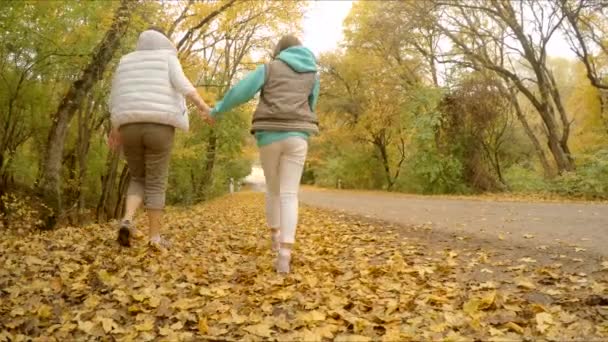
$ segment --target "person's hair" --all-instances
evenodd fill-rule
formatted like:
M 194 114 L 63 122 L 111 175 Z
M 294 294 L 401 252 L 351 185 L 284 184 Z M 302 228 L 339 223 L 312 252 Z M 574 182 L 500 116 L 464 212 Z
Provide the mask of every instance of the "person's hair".
M 273 58 L 277 57 L 282 51 L 288 48 L 295 46 L 301 46 L 302 44 L 301 42 L 296 36 L 292 35 L 284 35 L 279 41 L 275 47 L 273 54 Z
M 164 29 L 158 26 L 151 26 L 146 29 L 149 30 L 155 31 L 160 33 L 166 37 L 168 38 L 166 33 L 165 33 Z

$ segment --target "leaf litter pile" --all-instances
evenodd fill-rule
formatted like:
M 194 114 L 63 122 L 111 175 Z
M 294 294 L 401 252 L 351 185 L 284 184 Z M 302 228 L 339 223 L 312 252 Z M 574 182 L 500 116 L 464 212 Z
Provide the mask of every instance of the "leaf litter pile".
M 297 242 L 292 263 L 292 274 L 283 277 L 274 272 L 268 231 L 265 225 L 262 194 L 245 193 L 226 197 L 196 207 L 168 209 L 164 233 L 172 242 L 170 253 L 162 254 L 150 251 L 143 241 L 136 241 L 131 249 L 121 249 L 115 241 L 115 225 L 95 225 L 79 228 L 71 227 L 19 237 L 6 230 L 0 243 L 0 341 L 129 340 L 266 340 L 341 341 L 466 340 L 507 341 L 536 339 L 557 340 L 606 340 L 608 336 L 607 263 L 591 274 L 565 272 L 558 264 L 540 265 L 527 260 L 494 260 L 480 249 L 444 249 L 408 236 L 407 228 L 400 232 L 380 225 L 317 209 L 302 208 Z M 481 281 L 466 277 L 471 271 L 481 269 L 491 280 Z

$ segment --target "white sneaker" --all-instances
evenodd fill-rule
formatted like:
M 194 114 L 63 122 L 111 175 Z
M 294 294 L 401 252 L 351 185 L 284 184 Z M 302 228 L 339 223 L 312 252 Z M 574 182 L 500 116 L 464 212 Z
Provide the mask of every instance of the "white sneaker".
M 154 249 L 160 252 L 165 252 L 171 247 L 171 243 L 167 240 L 159 236 L 160 237 L 152 238 L 149 240 L 148 245 Z
M 281 273 L 286 274 L 290 273 L 291 252 L 284 252 L 283 250 L 279 250 L 279 251 L 275 265 L 277 273 Z

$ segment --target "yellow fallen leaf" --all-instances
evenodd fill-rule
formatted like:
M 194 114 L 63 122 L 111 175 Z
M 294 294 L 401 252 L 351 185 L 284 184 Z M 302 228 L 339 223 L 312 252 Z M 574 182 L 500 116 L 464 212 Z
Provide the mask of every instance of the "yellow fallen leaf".
M 140 324 L 134 326 L 134 328 L 138 331 L 142 332 L 146 331 L 150 331 L 154 329 L 154 321 L 152 320 L 146 320 L 146 321 Z
M 401 330 L 399 326 L 396 327 L 391 327 L 387 328 L 386 332 L 382 337 L 382 341 L 385 342 L 390 342 L 403 340 L 400 329 Z
M 65 333 L 70 333 L 74 330 L 78 328 L 78 326 L 77 324 L 69 323 L 65 323 L 67 324 L 63 324 L 59 330 L 60 332 Z
M 535 318 L 539 332 L 544 333 L 547 331 L 550 326 L 554 325 L 554 322 L 552 317 L 550 313 L 545 312 L 541 312 L 541 313 L 536 314 Z
M 209 327 L 208 335 L 213 336 L 220 336 L 225 334 L 229 331 L 225 329 L 212 326 L 213 327 Z
M 311 330 L 314 334 L 323 338 L 329 339 L 333 339 L 334 335 L 335 332 L 339 330 L 339 326 L 332 324 L 327 324 L 322 326 L 314 328 Z
M 134 314 L 142 311 L 141 307 L 138 305 L 132 305 L 128 307 L 127 311 Z
M 522 288 L 531 290 L 536 288 L 536 285 L 529 279 L 522 277 L 515 279 L 515 283 L 517 286 Z
M 181 298 L 179 299 L 171 305 L 171 307 L 176 308 L 180 310 L 187 310 L 197 305 L 190 299 L 188 298 Z
M 177 322 L 170 325 L 172 326 L 170 328 L 174 330 L 181 330 L 184 326 L 185 325 L 181 322 Z
M 183 332 L 179 333 L 179 338 L 175 339 L 177 340 L 182 341 L 192 341 L 194 337 L 194 334 L 190 332 Z
M 492 291 L 487 293 L 483 296 L 470 299 L 470 300 L 463 305 L 463 311 L 473 317 L 478 315 L 478 311 L 487 309 L 492 306 L 494 302 L 496 297 L 496 291 Z
M 460 313 L 455 313 L 447 311 L 443 314 L 445 321 L 449 327 L 457 327 L 461 325 L 465 320 L 465 316 Z
M 266 338 L 270 338 L 273 332 L 270 325 L 262 323 L 254 325 L 252 325 L 248 326 L 242 329 L 252 334 L 257 336 Z
M 114 296 L 116 300 L 123 304 L 127 304 L 131 301 L 130 296 L 129 296 L 124 292 L 120 290 L 114 290 L 112 293 Z
M 148 332 L 142 332 L 137 336 L 137 340 L 147 342 L 153 341 L 155 338 L 156 337 L 155 334 Z
M 533 234 L 525 234 L 522 236 L 526 239 L 531 239 L 535 237 Z
M 367 342 L 372 340 L 372 339 L 366 336 L 359 335 L 353 334 L 342 334 L 337 336 L 336 337 L 335 342 Z
M 40 259 L 36 257 L 32 256 L 26 256 L 25 259 L 26 264 L 31 265 L 44 265 L 44 262 Z
M 160 328 L 159 329 L 159 334 L 162 336 L 166 336 L 170 335 L 174 333 L 172 329 L 169 327 L 162 327 Z
M 493 281 L 487 281 L 489 282 L 480 283 L 478 288 L 481 289 L 495 289 L 497 288 L 497 284 Z
M 499 240 L 504 240 L 505 238 L 506 237 L 502 234 L 499 234 L 498 236 Z
M 426 296 L 426 299 L 428 303 L 436 304 L 440 304 L 449 302 L 450 301 L 446 298 L 435 295 L 430 295 Z
M 601 295 L 605 293 L 607 288 L 607 286 L 605 285 L 594 281 L 591 285 L 592 292 L 595 294 Z
M 534 263 L 538 262 L 534 259 L 528 257 L 524 257 L 524 258 L 519 259 L 519 261 L 527 263 Z
M 515 312 L 519 312 L 523 310 L 522 309 L 519 305 L 513 304 L 503 304 L 502 307 L 507 310 Z
M 304 278 L 305 282 L 312 288 L 316 288 L 319 282 L 319 280 L 315 277 L 311 275 L 308 275 L 304 276 Z
M 273 309 L 273 305 L 272 304 L 268 302 L 264 302 L 261 307 L 262 311 L 268 314 L 269 313 L 271 313 Z
M 583 252 L 587 250 L 584 248 L 576 247 L 575 250 L 575 252 Z
M 88 334 L 92 334 L 92 330 L 94 329 L 95 325 L 95 323 L 90 321 L 79 321 L 78 324 L 78 329 Z
M 504 327 L 519 334 L 523 334 L 524 332 L 524 328 L 513 322 L 509 322 L 504 325 Z
M 25 315 L 25 309 L 22 307 L 15 307 L 17 308 L 13 308 L 10 313 L 11 317 L 21 316 Z
M 445 323 L 439 323 L 435 324 L 431 324 L 429 327 L 429 328 L 432 332 L 441 333 L 445 331 L 447 327 L 447 324 Z
M 44 304 L 40 306 L 37 311 L 37 316 L 41 319 L 47 319 L 51 317 L 52 315 L 52 308 L 49 306 Z
M 316 333 L 306 328 L 298 330 L 294 333 L 290 334 L 286 337 L 286 340 L 302 341 L 317 342 L 321 342 L 323 341 L 323 337 Z
M 105 317 L 99 319 L 106 334 L 111 332 L 113 328 L 117 327 L 117 324 L 110 318 L 105 318 Z
M 213 297 L 213 292 L 207 287 L 201 287 L 199 290 L 199 294 L 203 296 Z
M 106 270 L 102 270 L 98 272 L 98 276 L 101 281 L 106 285 L 111 285 L 115 284 L 115 280 Z
M 100 297 L 94 294 L 93 294 L 89 296 L 88 296 L 86 300 L 84 302 L 86 308 L 89 309 L 93 309 L 97 307 L 100 302 Z
M 560 290 L 554 289 L 549 289 L 543 292 L 545 293 L 552 296 L 557 296 L 562 294 L 564 293 Z
M 489 332 L 491 336 L 500 336 L 504 335 L 504 332 L 495 328 L 491 327 L 490 326 Z
M 548 312 L 548 309 L 544 306 L 542 304 L 536 303 L 532 303 L 529 308 L 530 308 L 531 311 L 535 313 Z
M 293 297 L 293 291 L 288 289 L 283 289 L 275 293 L 273 297 L 277 299 L 285 301 Z
M 230 314 L 225 314 L 221 320 L 219 320 L 220 325 L 221 324 L 242 324 L 248 321 L 248 317 L 243 315 L 238 314 L 235 310 L 231 310 Z
M 205 335 L 208 333 L 209 329 L 207 322 L 207 318 L 205 317 L 206 318 L 199 319 L 198 326 L 199 333 Z
M 357 334 L 364 332 L 368 327 L 372 326 L 372 323 L 367 320 L 361 318 L 357 318 L 359 319 L 356 319 L 353 327 L 353 331 Z
M 298 319 L 303 320 L 301 321 L 308 322 L 323 321 L 326 319 L 326 315 L 323 313 L 316 310 L 300 313 L 298 315 Z
M 150 307 L 155 308 L 156 308 L 160 305 L 161 301 L 161 297 L 159 297 L 153 296 L 155 297 L 150 297 L 149 302 Z
M 132 296 L 134 300 L 138 301 L 139 302 L 143 302 L 141 301 L 145 300 L 146 296 L 142 294 L 133 294 Z
M 559 321 L 564 324 L 570 324 L 574 322 L 579 319 L 577 316 L 563 311 L 562 310 L 559 314 Z
M 517 265 L 519 266 L 514 266 L 508 267 L 508 270 L 513 271 L 522 271 L 526 269 L 528 267 L 525 265 Z

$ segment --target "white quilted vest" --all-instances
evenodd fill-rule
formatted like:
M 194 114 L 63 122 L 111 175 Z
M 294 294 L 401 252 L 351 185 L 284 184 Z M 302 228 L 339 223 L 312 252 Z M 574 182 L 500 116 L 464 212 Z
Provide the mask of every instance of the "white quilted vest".
M 110 104 L 110 108 L 112 124 L 116 127 L 132 123 L 155 123 L 169 125 L 187 131 L 189 127 L 188 114 L 184 96 L 176 91 L 171 83 L 169 73 L 169 58 L 176 55 L 175 49 L 169 40 L 161 34 L 154 32 L 146 31 L 147 39 L 142 42 L 142 35 L 138 44 L 138 50 L 122 57 L 113 80 Z

